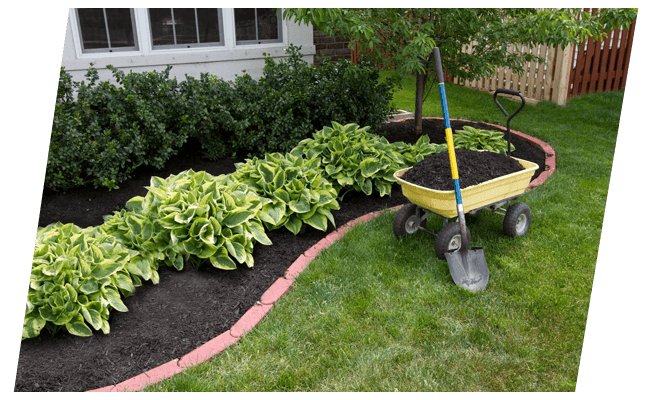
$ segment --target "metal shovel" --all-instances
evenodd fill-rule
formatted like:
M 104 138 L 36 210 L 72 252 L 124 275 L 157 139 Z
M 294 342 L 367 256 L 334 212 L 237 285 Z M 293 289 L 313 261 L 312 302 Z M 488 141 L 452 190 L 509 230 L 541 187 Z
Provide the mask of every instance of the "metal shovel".
M 470 250 L 470 236 L 466 224 L 463 207 L 459 182 L 459 176 L 456 161 L 452 133 L 447 106 L 444 82 L 444 77 L 439 48 L 435 47 L 433 51 L 444 119 L 446 137 L 457 206 L 458 219 L 461 229 L 461 248 L 455 251 L 445 253 L 451 275 L 456 285 L 464 287 L 473 292 L 484 289 L 487 285 L 489 278 L 489 272 L 483 249 L 479 247 L 475 247 Z

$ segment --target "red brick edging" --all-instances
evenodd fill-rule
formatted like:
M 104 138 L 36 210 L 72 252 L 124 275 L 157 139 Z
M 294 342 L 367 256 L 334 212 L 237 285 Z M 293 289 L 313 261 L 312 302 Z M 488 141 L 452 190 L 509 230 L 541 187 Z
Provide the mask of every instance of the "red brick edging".
M 383 210 L 364 215 L 349 222 L 332 232 L 298 257 L 290 267 L 286 270 L 284 275 L 276 280 L 261 297 L 260 301 L 250 309 L 234 324 L 232 328 L 187 354 L 179 359 L 175 359 L 141 374 L 120 383 L 89 391 L 90 392 L 120 392 L 141 390 L 146 386 L 166 379 L 192 366 L 206 361 L 238 341 L 240 337 L 255 327 L 267 314 L 275 303 L 289 290 L 295 279 L 320 252 L 331 245 L 355 224 L 368 221 L 380 214 Z M 529 184 L 529 188 L 538 187 L 555 171 L 555 152 L 551 146 L 536 138 L 517 131 L 510 130 L 515 135 L 546 151 L 546 165 L 539 167 L 546 169 L 536 179 Z M 384 210 L 387 211 L 400 208 L 401 205 Z M 487 124 L 502 129 L 507 129 L 501 126 L 493 124 Z M 427 119 L 443 119 L 436 117 L 427 117 Z M 457 121 L 473 122 L 464 120 Z

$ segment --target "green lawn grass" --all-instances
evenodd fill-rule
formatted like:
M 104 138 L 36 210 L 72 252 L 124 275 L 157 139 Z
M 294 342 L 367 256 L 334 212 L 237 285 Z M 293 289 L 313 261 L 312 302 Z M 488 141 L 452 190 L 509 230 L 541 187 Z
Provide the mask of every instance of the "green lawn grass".
M 575 389 L 623 96 L 623 91 L 588 95 L 570 100 L 565 108 L 546 102 L 524 108 L 510 126 L 548 142 L 557 152 L 557 171 L 540 187 L 522 197 L 532 210 L 532 224 L 528 235 L 514 239 L 502 235 L 502 216 L 485 212 L 468 221 L 473 245 L 484 247 L 491 278 L 486 290 L 474 294 L 454 285 L 446 262 L 436 259 L 433 249 L 434 238 L 422 232 L 400 239 L 392 233 L 393 211 L 356 227 L 318 256 L 298 278 L 289 291 L 254 330 L 211 360 L 145 390 L 160 391 L 571 391 Z M 450 117 L 505 124 L 505 117 L 496 107 L 490 94 L 446 83 Z M 397 108 L 413 110 L 413 80 L 406 79 L 404 88 L 394 95 Z M 424 106 L 424 116 L 442 116 L 438 94 L 434 87 Z M 435 230 L 441 228 L 441 220 L 430 219 L 427 226 Z M 513 112 L 518 104 L 505 99 L 500 103 Z

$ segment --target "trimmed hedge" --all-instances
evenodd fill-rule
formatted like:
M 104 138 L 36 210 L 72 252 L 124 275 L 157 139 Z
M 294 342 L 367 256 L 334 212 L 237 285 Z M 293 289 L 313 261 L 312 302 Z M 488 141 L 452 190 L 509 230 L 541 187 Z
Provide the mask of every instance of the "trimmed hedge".
M 162 168 L 167 160 L 183 145 L 189 136 L 198 138 L 210 158 L 216 159 L 235 154 L 252 156 L 275 152 L 288 152 L 302 140 L 334 121 L 378 128 L 395 109 L 390 105 L 394 86 L 390 81 L 379 83 L 379 71 L 365 63 L 353 64 L 344 60 L 318 67 L 310 65 L 302 59 L 300 48 L 292 45 L 287 49 L 288 57 L 278 62 L 266 56 L 263 75 L 257 82 L 246 73 L 231 83 L 204 72 L 199 79 L 188 77 L 181 83 L 169 78 L 170 65 L 163 72 L 125 73 L 109 66 L 117 85 L 98 81 L 97 70 L 91 65 L 86 75 L 88 82 L 74 82 L 62 67 L 61 71 L 44 186 L 54 190 L 89 185 L 117 188 L 139 165 L 151 165 Z

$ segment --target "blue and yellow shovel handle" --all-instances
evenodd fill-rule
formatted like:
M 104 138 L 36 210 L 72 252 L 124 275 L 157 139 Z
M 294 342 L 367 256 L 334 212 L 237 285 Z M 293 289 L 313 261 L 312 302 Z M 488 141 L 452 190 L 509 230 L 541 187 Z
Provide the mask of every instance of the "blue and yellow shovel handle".
M 463 212 L 463 208 L 459 182 L 459 176 L 454 147 L 452 131 L 449 116 L 444 83 L 444 77 L 439 48 L 435 47 L 433 51 L 438 81 L 445 128 L 446 139 L 447 143 L 455 194 L 459 216 Z

